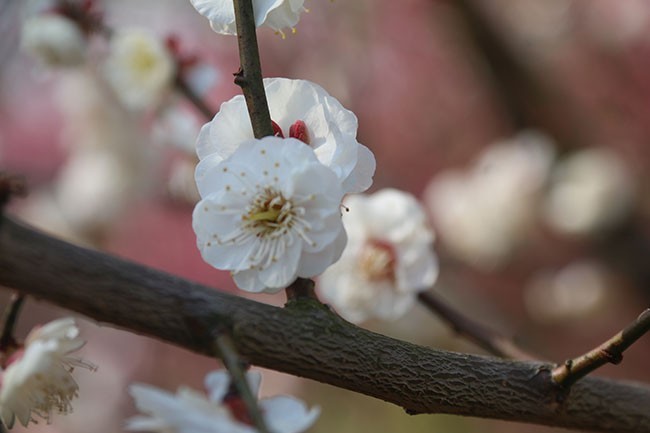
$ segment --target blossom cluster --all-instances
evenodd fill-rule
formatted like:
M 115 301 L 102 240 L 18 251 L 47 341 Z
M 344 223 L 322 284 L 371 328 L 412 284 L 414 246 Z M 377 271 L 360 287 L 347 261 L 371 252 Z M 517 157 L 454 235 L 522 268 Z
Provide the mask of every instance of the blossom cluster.
M 223 104 L 214 119 L 202 127 L 197 142 L 197 153 L 200 159 L 196 172 L 196 181 L 202 199 L 196 206 L 192 220 L 203 259 L 217 268 L 231 271 L 239 288 L 253 292 L 276 292 L 286 287 L 298 277 L 314 277 L 338 260 L 346 243 L 346 235 L 341 219 L 341 202 L 344 194 L 363 191 L 370 186 L 375 167 L 374 157 L 370 151 L 356 140 L 357 118 L 319 86 L 308 81 L 273 78 L 264 81 L 276 135 L 254 140 L 244 98 L 237 96 Z

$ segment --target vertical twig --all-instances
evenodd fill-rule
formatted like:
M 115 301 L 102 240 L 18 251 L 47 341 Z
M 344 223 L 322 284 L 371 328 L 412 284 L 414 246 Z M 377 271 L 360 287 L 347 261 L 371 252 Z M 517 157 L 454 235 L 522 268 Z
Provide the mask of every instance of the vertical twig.
M 231 377 L 236 390 L 246 406 L 247 411 L 250 418 L 259 433 L 270 433 L 258 405 L 256 396 L 254 396 L 247 381 L 245 369 L 232 340 L 228 332 L 216 332 L 214 341 L 217 354 L 222 360 Z
M 255 17 L 251 0 L 234 0 L 234 4 L 240 60 L 240 69 L 235 75 L 235 84 L 241 87 L 245 98 L 254 134 L 256 138 L 273 135 L 273 130 L 267 101 L 264 89 L 256 33 Z

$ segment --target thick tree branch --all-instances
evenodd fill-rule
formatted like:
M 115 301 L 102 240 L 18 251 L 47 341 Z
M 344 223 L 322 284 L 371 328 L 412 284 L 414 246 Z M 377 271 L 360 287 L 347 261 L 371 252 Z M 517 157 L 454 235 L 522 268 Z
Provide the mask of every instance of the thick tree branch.
M 245 98 L 255 138 L 273 135 L 273 130 L 268 105 L 264 88 L 257 42 L 255 18 L 251 0 L 234 0 L 234 4 L 240 60 L 240 69 L 235 75 L 235 83 L 241 87 Z
M 552 379 L 560 386 L 566 389 L 570 387 L 577 381 L 604 365 L 608 363 L 619 364 L 623 358 L 623 352 L 645 334 L 650 331 L 650 309 L 646 309 L 638 318 L 617 334 L 599 346 L 588 352 L 574 359 L 568 360 L 563 364 L 552 370 Z
M 617 432 L 650 432 L 650 387 L 641 384 L 588 377 L 576 383 L 567 398 L 559 400 L 550 372 L 553 366 L 541 363 L 513 361 L 436 350 L 399 341 L 364 330 L 346 322 L 318 303 L 309 299 L 295 300 L 282 309 L 216 291 L 174 276 L 104 254 L 68 244 L 3 217 L 0 224 L 0 284 L 78 312 L 96 320 L 160 339 L 200 353 L 212 355 L 214 331 L 223 328 L 230 330 L 238 352 L 253 364 L 312 379 L 388 401 L 403 407 L 410 413 L 445 413 L 493 418 L 583 429 Z

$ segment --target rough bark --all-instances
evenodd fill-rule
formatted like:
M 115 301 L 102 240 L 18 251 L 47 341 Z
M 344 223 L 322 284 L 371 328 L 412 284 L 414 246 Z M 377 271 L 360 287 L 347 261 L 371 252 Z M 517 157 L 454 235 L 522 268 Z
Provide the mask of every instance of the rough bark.
M 650 387 L 640 384 L 588 377 L 576 383 L 567 396 L 554 387 L 550 378 L 551 365 L 533 362 L 521 362 L 443 351 L 410 344 L 364 330 L 344 321 L 315 300 L 302 298 L 289 302 L 285 308 L 278 308 L 220 292 L 183 279 L 99 252 L 77 247 L 38 232 L 3 216 L 0 222 L 0 284 L 80 313 L 96 320 L 166 341 L 200 353 L 210 354 L 213 347 L 212 335 L 215 329 L 230 329 L 239 352 L 253 364 L 312 379 L 388 401 L 401 406 L 411 413 L 448 413 L 611 432 L 650 432 Z

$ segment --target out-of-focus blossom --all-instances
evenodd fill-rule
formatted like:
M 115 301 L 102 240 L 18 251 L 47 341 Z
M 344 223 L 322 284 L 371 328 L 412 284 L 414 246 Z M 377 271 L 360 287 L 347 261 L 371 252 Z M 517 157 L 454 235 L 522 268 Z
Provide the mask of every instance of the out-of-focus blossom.
M 199 64 L 186 68 L 184 77 L 189 87 L 196 95 L 203 96 L 212 88 L 220 82 L 221 78 L 220 72 L 214 66 L 205 64 Z
M 229 375 L 223 371 L 215 371 L 208 374 L 205 379 L 205 386 L 208 391 L 208 396 L 188 388 L 181 388 L 174 394 L 144 384 L 135 384 L 130 387 L 130 391 L 136 402 L 138 409 L 149 416 L 135 416 L 127 421 L 127 429 L 134 431 L 145 431 L 167 433 L 253 433 L 257 431 L 252 424 L 243 402 L 236 394 L 229 392 L 231 387 Z M 279 396 L 259 400 L 259 408 L 271 433 L 299 433 L 304 431 L 314 423 L 320 412 L 318 407 L 308 409 L 303 401 L 287 396 Z M 253 394 L 257 395 L 261 378 L 259 373 L 249 372 L 247 378 Z
M 438 274 L 438 262 L 432 250 L 433 233 L 427 224 L 425 215 L 420 205 L 414 197 L 407 193 L 392 189 L 384 189 L 372 195 L 348 195 L 344 202 L 349 211 L 344 214 L 343 219 L 348 237 L 348 244 L 340 260 L 325 271 L 319 280 L 320 293 L 344 318 L 357 323 L 374 316 L 383 319 L 397 319 L 405 313 L 413 303 L 417 292 L 428 289 L 435 281 Z
M 154 142 L 176 148 L 196 158 L 196 150 L 195 146 L 197 137 L 201 128 L 201 124 L 195 115 L 187 110 L 181 109 L 176 104 L 165 108 L 157 117 L 152 129 L 152 138 Z
M 153 106 L 160 101 L 172 86 L 175 72 L 175 63 L 165 44 L 153 35 L 141 29 L 132 29 L 119 31 L 111 38 L 110 53 L 106 61 L 104 70 L 108 81 L 123 104 L 130 109 L 141 110 Z
M 610 150 L 602 148 L 592 148 L 575 153 L 559 163 L 553 174 L 551 187 L 545 205 L 545 214 L 550 225 L 559 231 L 571 234 L 587 234 L 611 227 L 622 220 L 631 209 L 634 195 L 634 183 L 629 174 L 629 170 L 617 154 Z
M 194 176 L 196 165 L 196 161 L 186 158 L 179 158 L 172 164 L 168 184 L 168 192 L 172 199 L 180 202 L 194 205 L 201 199 L 196 184 Z
M 548 2 L 533 0 L 520 0 L 512 3 L 507 0 L 497 0 L 484 5 L 495 10 L 503 19 L 504 31 L 516 36 L 508 40 L 526 50 L 541 48 L 549 48 L 561 41 L 571 29 L 572 23 L 572 0 L 556 0 Z
M 25 206 L 21 210 L 21 216 L 32 224 L 77 243 L 99 246 L 103 242 L 111 229 L 136 198 L 140 198 L 150 184 L 152 157 L 144 137 L 137 131 L 137 119 L 112 98 L 106 84 L 89 69 L 79 69 L 66 74 L 60 79 L 57 95 L 63 117 L 63 141 L 69 148 L 69 156 L 59 172 L 53 187 L 33 192 Z
M 298 277 L 308 278 L 319 274 L 339 258 L 347 241 L 339 208 L 343 194 L 335 173 L 319 162 L 312 150 L 301 141 L 291 138 L 284 139 L 270 136 L 259 140 L 252 139 L 242 142 L 232 155 L 224 161 L 217 153 L 206 157 L 199 162 L 196 171 L 196 181 L 202 200 L 196 205 L 193 215 L 193 226 L 197 236 L 197 244 L 205 261 L 218 269 L 230 270 L 238 287 L 249 292 L 276 292 L 289 285 Z
M 293 29 L 299 20 L 301 13 L 305 10 L 304 3 L 305 0 L 253 0 L 253 7 L 255 18 L 256 27 L 267 26 L 278 32 L 284 37 L 283 29 L 289 28 Z M 232 0 L 190 0 L 192 4 L 199 13 L 208 19 L 213 30 L 219 34 L 233 35 L 237 33 L 235 19 L 234 4 Z
M 23 49 L 34 55 L 39 61 L 45 65 L 54 67 L 59 66 L 71 67 L 80 65 L 84 62 L 87 42 L 85 36 L 76 24 L 66 17 L 56 14 L 39 14 L 26 19 L 23 24 L 21 44 Z
M 607 273 L 598 263 L 587 260 L 581 260 L 570 264 L 556 272 L 546 271 L 536 275 L 526 288 L 525 295 L 525 304 L 528 312 L 536 321 L 548 323 L 556 323 L 573 319 L 579 319 L 599 311 L 605 306 L 609 291 Z
M 616 2 L 604 0 L 591 0 L 584 2 L 583 13 L 585 20 L 584 24 L 586 29 L 595 40 L 605 46 L 617 48 L 648 36 L 650 29 L 650 4 L 644 0 L 631 0 Z
M 71 374 L 75 366 L 96 370 L 94 364 L 69 355 L 83 346 L 85 342 L 78 338 L 79 332 L 73 318 L 64 318 L 49 323 L 30 332 L 25 342 L 25 347 L 12 354 L 1 374 L 0 399 L 0 416 L 5 427 L 11 428 L 17 418 L 24 427 L 31 421 L 36 422 L 35 415 L 49 422 L 53 412 L 66 414 L 72 411 L 71 400 L 78 395 L 78 386 Z
M 471 169 L 465 172 L 449 171 L 441 173 L 434 178 L 428 187 L 425 196 L 440 237 L 454 255 L 470 264 L 487 269 L 502 264 L 525 237 L 534 222 L 540 192 L 546 181 L 553 158 L 553 147 L 549 140 L 540 134 L 526 131 L 509 140 L 497 143 L 486 150 Z
M 370 187 L 375 169 L 375 160 L 371 150 L 356 141 L 357 127 L 357 118 L 351 111 L 347 110 L 334 98 L 318 85 L 304 80 L 293 80 L 281 78 L 272 78 L 264 80 L 271 118 L 275 123 L 276 136 L 287 136 L 299 139 L 313 149 L 320 161 L 335 172 L 343 188 L 344 193 L 362 192 Z M 215 154 L 221 158 L 226 158 L 233 153 L 242 142 L 254 137 L 244 97 L 239 95 L 222 104 L 219 112 L 212 121 L 203 126 L 197 142 L 197 152 L 200 159 Z

